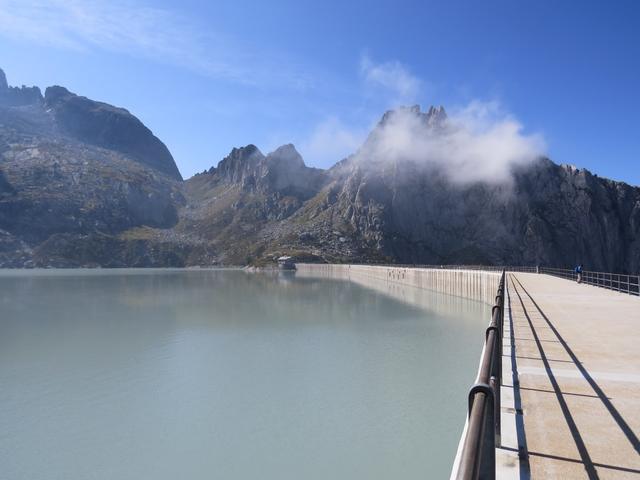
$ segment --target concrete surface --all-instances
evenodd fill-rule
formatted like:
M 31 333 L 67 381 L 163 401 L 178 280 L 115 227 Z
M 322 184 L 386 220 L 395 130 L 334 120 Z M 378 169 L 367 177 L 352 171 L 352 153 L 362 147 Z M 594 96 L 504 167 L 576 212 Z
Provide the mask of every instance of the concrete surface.
M 503 446 L 496 454 L 500 466 L 498 478 L 568 479 L 597 478 L 607 479 L 640 478 L 640 311 L 640 299 L 635 297 L 546 275 L 516 273 L 508 275 L 508 300 L 511 315 L 505 316 L 502 404 Z
M 320 276 L 332 278 L 340 278 L 355 281 L 366 281 L 377 280 L 389 285 L 403 285 L 420 289 L 425 289 L 469 299 L 483 302 L 493 306 L 500 279 L 500 272 L 454 269 L 412 268 L 393 266 L 360 265 L 338 264 L 314 264 L 296 263 L 297 273 L 302 276 Z

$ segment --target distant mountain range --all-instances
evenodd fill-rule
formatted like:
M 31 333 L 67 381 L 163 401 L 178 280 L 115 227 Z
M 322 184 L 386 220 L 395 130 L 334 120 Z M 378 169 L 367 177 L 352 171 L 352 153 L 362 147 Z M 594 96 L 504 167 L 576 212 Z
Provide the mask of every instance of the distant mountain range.
M 0 69 L 0 267 L 173 266 L 266 263 L 285 253 L 313 261 L 356 262 L 515 264 L 566 266 L 581 262 L 589 269 L 626 272 L 640 271 L 640 188 L 601 178 L 571 166 L 560 166 L 543 157 L 512 169 L 509 183 L 478 182 L 462 183 L 453 181 L 436 166 L 426 167 L 414 161 L 369 154 L 381 131 L 399 114 L 414 118 L 427 135 L 436 135 L 449 124 L 444 108 L 432 108 L 423 113 L 417 106 L 387 112 L 358 152 L 326 170 L 307 167 L 293 145 L 285 145 L 266 155 L 253 145 L 233 149 L 217 166 L 184 181 L 168 148 L 129 111 L 75 95 L 62 87 L 48 87 L 43 95 L 37 87 L 10 87 Z

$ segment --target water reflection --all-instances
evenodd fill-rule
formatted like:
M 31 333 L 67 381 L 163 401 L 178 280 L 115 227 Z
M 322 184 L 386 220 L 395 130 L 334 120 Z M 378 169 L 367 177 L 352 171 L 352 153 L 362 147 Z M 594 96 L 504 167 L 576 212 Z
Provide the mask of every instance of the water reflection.
M 335 280 L 212 270 L 122 270 L 110 271 L 0 272 L 0 464 L 6 478 L 122 479 L 207 478 L 243 479 L 256 478 L 437 478 L 447 476 L 464 418 L 465 392 L 475 373 L 481 344 L 483 306 L 438 295 L 392 290 Z

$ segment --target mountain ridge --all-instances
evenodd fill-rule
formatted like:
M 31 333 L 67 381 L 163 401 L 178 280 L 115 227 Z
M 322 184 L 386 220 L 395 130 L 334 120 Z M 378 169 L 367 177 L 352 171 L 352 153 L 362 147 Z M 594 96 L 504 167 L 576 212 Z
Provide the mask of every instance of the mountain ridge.
M 423 111 L 417 105 L 386 111 L 361 148 L 327 170 L 309 167 L 294 146 L 288 143 L 265 155 L 253 144 L 233 149 L 214 167 L 183 181 L 168 148 L 127 110 L 75 95 L 63 87 L 48 87 L 43 96 L 37 87 L 10 87 L 0 70 L 0 267 L 159 266 L 222 265 L 271 262 L 283 253 L 315 261 L 345 262 L 525 264 L 529 265 L 566 266 L 581 262 L 589 269 L 628 272 L 640 271 L 640 188 L 598 177 L 583 169 L 558 165 L 543 157 L 509 167 L 509 182 L 453 181 L 440 163 L 423 162 L 426 152 L 378 148 L 381 137 L 399 121 L 410 120 L 419 133 L 433 139 L 450 131 L 447 113 L 442 106 Z

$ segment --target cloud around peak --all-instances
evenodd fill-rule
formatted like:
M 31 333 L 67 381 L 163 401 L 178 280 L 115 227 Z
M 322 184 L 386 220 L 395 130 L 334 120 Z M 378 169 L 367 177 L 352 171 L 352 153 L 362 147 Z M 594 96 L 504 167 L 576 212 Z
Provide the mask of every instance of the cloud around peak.
M 378 165 L 388 163 L 409 162 L 416 166 L 437 171 L 455 184 L 466 184 L 479 182 L 492 184 L 509 183 L 514 168 L 531 163 L 545 152 L 545 142 L 541 135 L 524 133 L 522 124 L 510 114 L 506 113 L 498 103 L 475 101 L 461 108 L 452 109 L 447 118 L 440 122 L 431 122 L 433 115 L 423 113 L 413 108 L 399 108 L 380 123 L 357 154 L 355 159 L 362 165 Z

